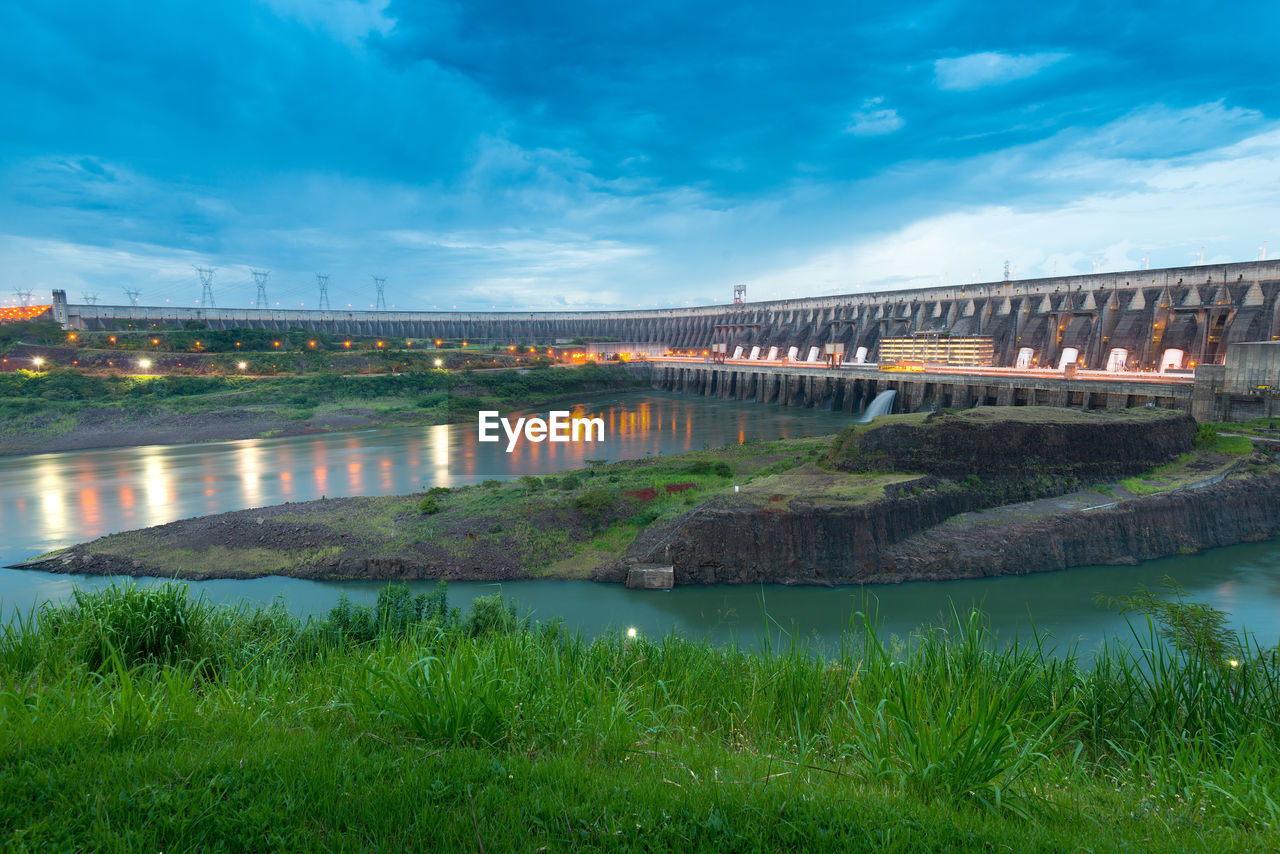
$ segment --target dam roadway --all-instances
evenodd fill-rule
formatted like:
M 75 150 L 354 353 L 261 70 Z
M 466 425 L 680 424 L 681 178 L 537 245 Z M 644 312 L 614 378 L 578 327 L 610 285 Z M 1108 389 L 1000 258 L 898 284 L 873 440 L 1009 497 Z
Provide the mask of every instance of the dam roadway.
M 212 329 L 250 328 L 280 330 L 297 328 L 337 335 L 464 340 L 478 344 L 509 343 L 549 344 L 576 339 L 613 341 L 688 350 L 726 342 L 730 354 L 737 348 L 805 352 L 828 343 L 843 343 L 847 355 L 866 347 L 866 361 L 878 362 L 880 340 L 923 332 L 944 332 L 954 337 L 983 336 L 993 340 L 995 367 L 1013 367 L 1021 350 L 1032 350 L 1039 365 L 1054 365 L 1071 349 L 1082 370 L 1102 370 L 1115 349 L 1126 351 L 1130 369 L 1158 368 L 1165 353 L 1177 351 L 1187 364 L 1222 364 L 1226 350 L 1235 343 L 1280 340 L 1280 261 L 1249 262 L 1010 281 L 696 307 L 621 311 L 499 312 L 334 311 L 86 305 L 68 303 L 65 291 L 53 291 L 52 316 L 70 330 L 168 329 L 195 322 Z

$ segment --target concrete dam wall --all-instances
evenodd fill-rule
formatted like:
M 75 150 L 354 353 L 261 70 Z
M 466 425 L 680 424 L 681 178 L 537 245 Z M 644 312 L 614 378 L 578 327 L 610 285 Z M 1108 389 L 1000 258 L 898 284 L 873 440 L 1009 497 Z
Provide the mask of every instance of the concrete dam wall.
M 879 341 L 923 331 L 945 331 L 954 336 L 989 336 L 995 340 L 995 366 L 1013 366 L 1021 349 L 1030 348 L 1038 365 L 1051 365 L 1073 349 L 1086 369 L 1103 370 L 1121 349 L 1129 369 L 1158 368 L 1166 354 L 1177 350 L 1182 366 L 1221 363 L 1231 343 L 1280 339 L 1280 261 L 1261 261 L 892 291 L 675 309 L 567 312 L 400 312 L 187 308 L 68 304 L 63 291 L 54 291 L 54 316 L 69 329 L 96 330 L 165 327 L 192 321 L 214 328 L 306 329 L 333 334 L 428 339 L 466 339 L 472 342 L 550 344 L 558 339 L 601 338 L 694 350 L 725 342 L 731 354 L 738 347 L 806 354 L 828 342 L 843 343 L 848 356 L 865 346 L 869 361 L 877 361 Z
M 962 409 L 980 405 L 1073 407 L 1083 409 L 1122 409 L 1149 405 L 1192 412 L 1193 384 L 1185 380 L 1165 382 L 1086 379 L 1068 379 L 1053 373 L 1002 377 L 962 373 L 886 372 L 871 368 L 848 368 L 839 371 L 798 365 L 775 366 L 680 364 L 658 361 L 632 364 L 628 369 L 656 389 L 693 395 L 859 414 L 882 391 L 897 391 L 897 411 L 916 411 L 926 406 Z

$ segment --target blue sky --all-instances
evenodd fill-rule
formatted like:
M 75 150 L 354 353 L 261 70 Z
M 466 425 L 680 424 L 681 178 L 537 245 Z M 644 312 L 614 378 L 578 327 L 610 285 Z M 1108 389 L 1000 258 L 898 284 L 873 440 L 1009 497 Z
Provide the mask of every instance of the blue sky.
M 1276 4 L 1142 3 L 707 3 L 654 1 L 647 4 L 317 0 L 50 3 L 19 0 L 0 9 L 0 303 L 13 301 L 12 290 L 61 288 L 121 303 L 126 286 L 141 289 L 143 302 L 195 305 L 201 292 L 193 265 L 214 267 L 218 306 L 250 305 L 255 293 L 249 268 L 268 270 L 272 303 L 316 306 L 315 272 L 328 273 L 333 304 L 369 307 L 373 274 L 387 277 L 387 302 L 403 308 L 531 309 L 675 306 L 726 301 L 740 282 L 754 300 L 1001 278 L 1006 259 L 1016 277 L 1198 263 L 1248 259 L 1280 253 L 1280 100 L 1274 39 L 1280 12 Z

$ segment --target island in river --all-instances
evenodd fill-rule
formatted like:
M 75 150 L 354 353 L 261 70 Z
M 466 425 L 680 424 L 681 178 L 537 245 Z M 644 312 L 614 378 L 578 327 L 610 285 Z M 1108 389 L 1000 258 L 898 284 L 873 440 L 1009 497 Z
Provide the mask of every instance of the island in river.
M 192 578 L 243 578 L 274 574 L 327 580 L 382 579 L 506 580 L 545 577 L 624 581 L 629 568 L 643 564 L 670 565 L 675 584 L 782 582 L 812 584 L 878 583 L 1027 573 L 1091 564 L 1121 564 L 1280 535 L 1280 461 L 1244 437 L 1223 437 L 1178 412 L 1147 409 L 1095 413 L 1043 407 L 983 407 L 957 412 L 888 416 L 831 437 L 741 444 L 676 456 L 597 465 L 576 472 L 394 497 L 329 499 L 200 517 L 105 537 L 21 564 L 45 571 Z

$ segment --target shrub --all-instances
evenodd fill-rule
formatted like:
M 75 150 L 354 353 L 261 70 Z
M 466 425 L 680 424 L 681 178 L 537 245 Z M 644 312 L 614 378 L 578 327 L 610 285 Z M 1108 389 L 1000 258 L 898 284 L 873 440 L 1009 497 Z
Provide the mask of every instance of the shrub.
M 88 667 L 99 670 L 116 654 L 127 665 L 145 662 L 171 663 L 198 658 L 203 651 L 204 607 L 190 598 L 188 586 L 180 583 L 167 583 L 145 588 L 134 585 L 114 586 L 95 592 L 73 590 L 73 604 L 55 607 L 45 615 L 60 631 L 72 636 Z
M 439 503 L 437 496 L 429 493 L 420 500 L 418 507 L 419 512 L 423 515 L 432 515 L 438 513 L 442 509 Z
M 435 407 L 446 402 L 448 398 L 448 394 L 444 392 L 433 392 L 420 397 L 416 402 L 417 407 L 426 409 Z
M 490 634 L 510 634 L 528 627 L 517 616 L 516 606 L 515 602 L 505 603 L 500 592 L 491 595 L 478 597 L 472 602 L 471 608 L 463 625 L 463 629 L 468 636 L 475 637 Z
M 732 477 L 733 473 L 732 469 L 727 462 L 721 460 L 717 461 L 699 460 L 692 463 L 686 467 L 685 471 L 691 474 L 710 474 L 718 477 L 727 478 Z
M 448 606 L 446 582 L 440 581 L 432 592 L 413 595 L 409 587 L 403 583 L 391 584 L 379 592 L 376 604 L 372 607 L 353 603 L 343 593 L 324 621 L 323 628 L 325 632 L 358 643 L 366 643 L 381 637 L 403 638 L 416 627 L 428 624 L 447 629 L 457 627 L 460 622 L 459 610 Z
M 603 487 L 593 487 L 582 492 L 573 499 L 573 505 L 588 517 L 597 519 L 601 518 L 614 509 L 620 496 L 616 490 Z

